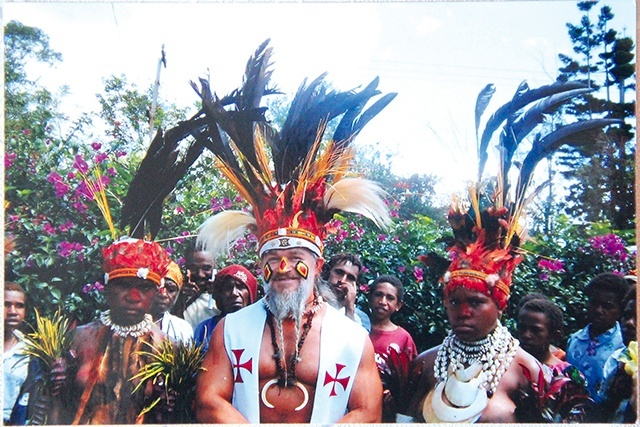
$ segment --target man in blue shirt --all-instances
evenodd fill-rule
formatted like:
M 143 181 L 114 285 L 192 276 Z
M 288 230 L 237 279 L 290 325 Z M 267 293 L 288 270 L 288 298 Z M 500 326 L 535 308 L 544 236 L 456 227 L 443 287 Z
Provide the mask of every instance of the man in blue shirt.
M 611 354 L 618 349 L 624 347 L 619 320 L 623 310 L 622 301 L 630 286 L 623 277 L 612 273 L 602 273 L 591 280 L 586 289 L 586 294 L 589 298 L 587 312 L 590 323 L 584 328 L 570 336 L 567 349 L 567 361 L 578 368 L 587 379 L 587 389 L 592 399 L 597 403 L 602 400 L 602 396 L 598 393 L 602 385 L 604 377 L 603 367 Z

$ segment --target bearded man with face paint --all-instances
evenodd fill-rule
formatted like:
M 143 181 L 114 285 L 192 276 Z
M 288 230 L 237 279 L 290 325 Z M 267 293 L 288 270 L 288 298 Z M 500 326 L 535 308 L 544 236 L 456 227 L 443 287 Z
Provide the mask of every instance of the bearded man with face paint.
M 251 206 L 251 211 L 225 211 L 210 218 L 199 229 L 198 242 L 216 258 L 228 251 L 230 242 L 243 236 L 247 228 L 258 236 L 258 254 L 264 282 L 264 298 L 236 312 L 227 314 L 215 327 L 197 384 L 195 408 L 197 421 L 203 423 L 376 423 L 382 420 L 382 387 L 375 363 L 373 348 L 366 331 L 326 302 L 320 276 L 324 262 L 323 251 L 330 220 L 340 211 L 359 212 L 381 226 L 389 225 L 390 219 L 381 188 L 375 183 L 361 178 L 345 177 L 353 155 L 349 144 L 364 124 L 386 106 L 396 94 L 385 95 L 369 108 L 364 109 L 370 99 L 378 96 L 377 79 L 361 90 L 339 92 L 326 88 L 323 75 L 309 83 L 303 82 L 295 96 L 282 128 L 277 130 L 266 121 L 259 97 L 243 99 L 238 111 L 227 111 L 204 95 L 211 92 L 206 82 L 201 81 L 205 116 L 218 125 L 208 131 L 225 132 L 225 136 L 216 134 L 214 140 L 234 139 L 233 151 L 218 143 L 213 149 L 220 170 Z M 270 50 L 264 42 L 249 61 L 243 87 L 233 93 L 264 94 L 270 91 L 266 86 L 271 75 Z M 323 141 L 327 120 L 341 117 L 332 136 Z

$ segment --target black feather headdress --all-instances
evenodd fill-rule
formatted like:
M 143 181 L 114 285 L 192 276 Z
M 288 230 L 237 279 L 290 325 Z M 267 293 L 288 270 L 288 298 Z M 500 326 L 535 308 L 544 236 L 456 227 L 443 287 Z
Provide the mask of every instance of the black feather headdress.
M 491 296 L 501 309 L 505 308 L 510 294 L 512 272 L 521 260 L 520 243 L 525 231 L 521 221 L 526 206 L 543 186 L 529 191 L 533 173 L 539 162 L 565 145 L 581 144 L 593 135 L 588 132 L 621 122 L 613 119 L 593 119 L 552 127 L 547 122 L 546 118 L 557 112 L 566 101 L 592 90 L 577 82 L 556 83 L 532 89 L 523 81 L 511 100 L 496 110 L 485 123 L 483 131 L 479 133 L 481 118 L 495 92 L 494 84 L 487 85 L 478 96 L 476 104 L 476 131 L 478 146 L 478 169 L 477 182 L 469 187 L 469 204 L 456 199 L 447 216 L 454 234 L 450 247 L 451 260 L 442 279 L 445 284 L 445 294 L 458 285 L 485 293 Z M 489 146 L 494 134 L 500 130 L 497 150 L 499 154 L 497 175 L 493 186 L 484 186 L 483 181 L 484 169 L 489 156 Z M 513 169 L 518 175 L 515 191 L 511 188 L 509 177 Z M 531 148 L 523 154 L 521 143 L 527 138 L 531 139 Z M 518 148 L 524 157 L 520 164 L 513 160 Z M 432 254 L 421 259 L 434 263 Z
M 378 185 L 365 179 L 346 177 L 353 155 L 350 144 L 363 127 L 394 98 L 395 94 L 383 95 L 367 108 L 368 102 L 379 95 L 377 78 L 361 90 L 341 91 L 328 90 L 324 82 L 324 74 L 309 83 L 305 80 L 299 88 L 289 109 L 281 129 L 277 129 L 266 121 L 264 108 L 260 107 L 260 96 L 276 92 L 267 88 L 270 75 L 271 53 L 267 39 L 248 61 L 243 86 L 232 97 L 244 97 L 230 109 L 223 108 L 222 101 L 212 92 L 207 81 L 200 80 L 200 88 L 193 85 L 202 98 L 204 115 L 210 124 L 208 130 L 211 142 L 208 146 L 216 157 L 216 165 L 252 207 L 252 212 L 229 211 L 220 213 L 210 218 L 200 228 L 198 241 L 215 254 L 224 253 L 232 242 L 241 237 L 247 227 L 254 228 L 259 238 L 259 253 L 275 248 L 304 247 L 319 255 L 323 252 L 323 240 L 326 234 L 325 224 L 339 211 L 358 212 L 384 227 L 390 220 L 383 198 L 384 193 Z M 328 121 L 341 117 L 331 138 L 324 139 Z

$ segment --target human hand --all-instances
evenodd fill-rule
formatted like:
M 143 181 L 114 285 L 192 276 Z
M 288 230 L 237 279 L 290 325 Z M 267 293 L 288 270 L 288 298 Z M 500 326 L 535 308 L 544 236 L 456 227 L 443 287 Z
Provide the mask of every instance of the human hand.
M 57 358 L 51 368 L 50 375 L 50 380 L 52 384 L 52 395 L 55 396 L 59 395 L 65 382 L 66 382 L 68 365 L 66 358 Z
M 196 295 L 199 291 L 199 287 L 196 282 L 192 280 L 191 270 L 187 270 L 186 273 L 186 280 L 180 292 L 188 297 L 192 297 Z

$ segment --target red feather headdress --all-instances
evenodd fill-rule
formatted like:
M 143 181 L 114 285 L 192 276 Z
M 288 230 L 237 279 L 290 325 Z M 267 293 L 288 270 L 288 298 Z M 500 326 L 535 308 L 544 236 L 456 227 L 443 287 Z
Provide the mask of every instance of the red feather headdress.
M 346 178 L 353 155 L 349 144 L 365 125 L 394 98 L 395 94 L 384 95 L 365 110 L 365 105 L 380 93 L 377 89 L 377 78 L 362 90 L 340 92 L 327 90 L 323 75 L 308 84 L 304 81 L 296 93 L 281 130 L 271 126 L 264 117 L 265 108 L 259 107 L 262 95 L 277 92 L 266 88 L 271 74 L 269 70 L 271 51 L 266 40 L 248 61 L 243 86 L 228 97 L 221 99 L 211 92 L 208 81 L 201 80 L 201 90 L 194 86 L 202 98 L 204 114 L 211 124 L 208 128 L 211 143 L 208 147 L 216 155 L 216 165 L 252 207 L 252 212 L 229 211 L 220 213 L 208 219 L 199 229 L 198 242 L 216 256 L 227 251 L 230 245 L 244 234 L 246 228 L 251 228 L 259 235 L 258 251 L 260 255 L 266 251 L 279 248 L 304 247 L 321 256 L 323 252 L 323 241 L 327 233 L 326 224 L 338 211 L 358 212 L 382 227 L 391 221 L 383 198 L 385 193 L 376 183 L 360 178 Z M 331 138 L 324 139 L 327 122 L 342 116 Z M 236 108 L 225 109 L 223 104 L 231 98 Z

